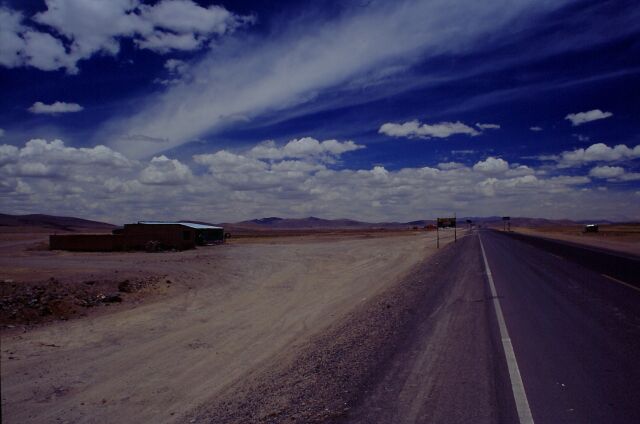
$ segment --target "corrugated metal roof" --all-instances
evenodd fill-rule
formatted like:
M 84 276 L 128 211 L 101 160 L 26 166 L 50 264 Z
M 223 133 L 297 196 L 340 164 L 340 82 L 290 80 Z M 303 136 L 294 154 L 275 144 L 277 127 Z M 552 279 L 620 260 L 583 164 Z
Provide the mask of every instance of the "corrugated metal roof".
M 138 224 L 170 225 L 181 225 L 189 227 L 195 229 L 224 229 L 221 227 L 215 226 L 196 223 L 188 222 L 179 222 L 157 221 L 139 221 Z

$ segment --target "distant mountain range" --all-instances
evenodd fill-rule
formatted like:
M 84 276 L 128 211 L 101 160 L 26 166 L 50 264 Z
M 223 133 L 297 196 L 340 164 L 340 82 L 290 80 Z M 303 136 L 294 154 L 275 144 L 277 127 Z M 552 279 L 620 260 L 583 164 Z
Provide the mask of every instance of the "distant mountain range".
M 407 222 L 381 222 L 373 223 L 347 219 L 324 219 L 316 217 L 298 218 L 267 217 L 233 223 L 225 223 L 213 224 L 227 228 L 231 231 L 288 230 L 314 230 L 383 229 L 404 229 L 416 227 L 421 228 L 431 224 L 435 224 L 435 220 L 419 220 Z M 109 231 L 117 226 L 111 224 L 72 217 L 65 217 L 40 214 L 24 215 L 18 215 L 0 214 L 0 226 L 22 226 L 48 228 L 55 230 L 77 231 L 90 230 L 105 230 Z M 578 225 L 589 223 L 610 224 L 612 221 L 602 220 L 586 220 L 574 221 L 565 219 L 557 220 L 539 218 L 511 217 L 511 226 L 530 227 Z M 503 226 L 502 217 L 493 216 L 491 217 L 458 217 L 458 227 L 464 227 L 468 219 L 474 223 L 486 226 Z M 197 222 L 209 224 L 204 222 L 189 220 L 180 221 Z
M 292 219 L 276 217 L 263 218 L 233 223 L 225 223 L 220 225 L 231 228 L 246 229 L 254 230 L 267 229 L 271 230 L 278 229 L 296 230 L 307 229 L 358 229 L 379 228 L 392 229 L 405 228 L 415 226 L 422 226 L 426 225 L 427 221 L 415 221 L 410 223 L 388 222 L 371 223 L 347 219 L 335 219 L 331 220 L 314 217 Z
M 405 222 L 380 222 L 374 223 L 345 219 L 330 220 L 313 217 L 294 219 L 275 217 L 269 217 L 233 223 L 227 223 L 217 224 L 231 229 L 252 230 L 274 230 L 278 229 L 287 230 L 316 229 L 402 229 L 416 227 L 421 228 L 427 225 L 435 224 L 435 220 L 420 220 Z M 512 217 L 510 221 L 512 226 L 533 227 L 575 225 L 579 225 L 583 223 L 598 223 L 603 224 L 612 222 L 603 220 L 583 221 L 575 221 L 564 219 L 557 220 L 540 218 Z M 494 216 L 492 217 L 461 217 L 457 219 L 459 228 L 467 225 L 466 221 L 470 220 L 475 224 L 480 224 L 486 226 L 502 226 L 503 222 L 502 217 Z

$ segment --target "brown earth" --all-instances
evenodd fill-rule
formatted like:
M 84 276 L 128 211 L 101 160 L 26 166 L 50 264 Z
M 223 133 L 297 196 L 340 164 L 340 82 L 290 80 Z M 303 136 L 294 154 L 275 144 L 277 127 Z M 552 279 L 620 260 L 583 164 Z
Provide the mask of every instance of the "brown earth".
M 568 226 L 551 226 L 534 228 L 518 227 L 512 227 L 512 230 L 523 233 L 572 242 L 594 247 L 598 247 L 621 252 L 634 254 L 640 256 L 640 224 L 605 224 L 599 226 L 599 233 L 583 233 L 583 226 L 574 225 Z
M 235 240 L 226 245 L 172 253 L 73 253 L 42 250 L 43 234 L 15 236 L 0 240 L 0 281 L 13 280 L 13 284 L 35 287 L 52 278 L 66 286 L 81 285 L 88 281 L 99 281 L 103 284 L 159 278 L 161 291 L 143 303 L 140 298 L 127 302 L 129 294 L 122 295 L 124 301 L 115 306 L 87 309 L 100 311 L 79 319 L 54 322 L 25 331 L 20 327 L 4 330 L 2 336 L 2 422 L 181 422 L 199 406 L 213 401 L 218 395 L 268 366 L 291 358 L 297 347 L 310 343 L 312 339 L 362 305 L 397 283 L 427 257 L 435 252 L 434 234 L 405 232 L 384 238 L 370 234 L 290 237 Z M 442 245 L 452 240 L 446 232 Z M 174 283 L 166 288 L 166 278 Z

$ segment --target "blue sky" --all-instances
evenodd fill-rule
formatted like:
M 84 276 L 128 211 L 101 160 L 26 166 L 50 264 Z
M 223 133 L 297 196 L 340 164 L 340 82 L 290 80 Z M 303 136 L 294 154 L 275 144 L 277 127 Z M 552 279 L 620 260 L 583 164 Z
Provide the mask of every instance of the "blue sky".
M 193 218 L 217 222 L 265 216 L 348 218 L 376 221 L 421 219 L 455 212 L 459 215 L 506 215 L 556 218 L 638 220 L 640 214 L 640 8 L 635 1 L 321 1 L 307 2 L 83 0 L 0 1 L 0 191 L 3 212 L 75 215 L 121 223 L 139 219 Z

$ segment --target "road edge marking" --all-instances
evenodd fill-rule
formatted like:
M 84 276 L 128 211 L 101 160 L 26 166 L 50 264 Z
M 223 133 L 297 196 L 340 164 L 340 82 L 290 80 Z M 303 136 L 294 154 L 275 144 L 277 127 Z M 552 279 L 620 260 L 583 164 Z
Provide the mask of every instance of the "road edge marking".
M 637 291 L 640 291 L 640 289 L 630 284 L 615 278 L 606 274 L 602 274 L 600 275 L 610 280 L 620 284 Z
M 489 284 L 494 308 L 498 322 L 499 329 L 506 360 L 515 402 L 520 424 L 534 424 L 534 422 L 528 401 L 513 347 L 506 325 L 490 268 L 480 234 L 477 235 L 480 243 L 482 253 L 487 277 Z

